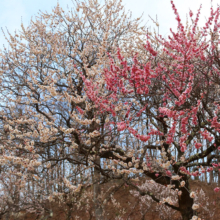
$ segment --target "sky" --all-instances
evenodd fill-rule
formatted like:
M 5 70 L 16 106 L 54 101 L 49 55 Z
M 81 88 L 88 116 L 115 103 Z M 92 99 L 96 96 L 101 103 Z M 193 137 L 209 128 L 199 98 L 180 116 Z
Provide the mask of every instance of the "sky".
M 0 0 L 0 26 L 7 34 L 7 30 L 13 34 L 15 30 L 20 30 L 21 20 L 22 20 L 25 27 L 29 24 L 31 18 L 37 15 L 40 10 L 44 12 L 46 11 L 51 12 L 52 8 L 57 4 L 57 0 Z M 177 24 L 171 5 L 170 0 L 121 0 L 125 6 L 126 10 L 130 10 L 134 17 L 138 17 L 144 12 L 143 19 L 149 27 L 155 27 L 155 26 L 150 19 L 149 14 L 153 19 L 157 19 L 160 25 L 159 28 L 159 33 L 166 37 L 169 33 L 169 29 L 171 28 L 175 30 Z M 186 20 L 186 16 L 190 8 L 195 14 L 202 3 L 201 17 L 201 21 L 200 23 L 204 24 L 205 20 L 209 15 L 210 12 L 211 0 L 174 0 L 174 2 L 182 20 L 184 21 Z M 72 0 L 59 0 L 59 4 L 64 10 L 67 9 L 67 4 L 70 8 L 73 5 Z M 0 49 L 3 48 L 3 43 L 7 46 L 7 42 L 4 37 L 2 31 L 0 31 Z M 218 0 L 213 0 L 212 3 L 215 9 L 217 4 Z

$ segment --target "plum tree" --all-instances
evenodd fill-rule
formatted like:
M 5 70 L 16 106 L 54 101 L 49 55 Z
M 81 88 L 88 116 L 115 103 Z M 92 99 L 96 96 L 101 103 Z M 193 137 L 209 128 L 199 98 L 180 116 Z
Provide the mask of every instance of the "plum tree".
M 72 12 L 66 13 L 57 5 L 51 14 L 43 13 L 25 29 L 22 25 L 22 32 L 9 38 L 10 49 L 1 51 L 0 81 L 1 85 L 1 154 L 0 158 L 1 168 L 0 176 L 1 186 L 4 191 L 1 213 L 24 210 L 34 212 L 51 212 L 47 202 L 55 201 L 66 202 L 67 210 L 67 219 L 71 219 L 71 214 L 73 207 L 81 208 L 84 203 L 88 212 L 91 208 L 86 195 L 94 201 L 93 215 L 99 220 L 106 219 L 105 207 L 110 198 L 115 207 L 120 208 L 117 202 L 111 195 L 125 184 L 133 188 L 135 196 L 147 198 L 181 213 L 183 220 L 200 218 L 200 202 L 198 193 L 190 191 L 189 177 L 200 177 L 208 172 L 218 171 L 219 165 L 220 130 L 219 113 L 220 108 L 219 97 L 220 72 L 219 51 L 219 18 L 220 8 L 212 9 L 210 16 L 202 29 L 198 27 L 200 8 L 194 18 L 191 10 L 189 14 L 192 24 L 183 25 L 173 1 L 170 1 L 178 23 L 177 31 L 170 30 L 170 36 L 166 39 L 159 35 L 150 32 L 144 27 L 140 27 L 140 18 L 133 20 L 126 14 L 120 0 L 107 1 L 102 5 L 96 0 L 77 2 Z M 167 187 L 166 193 L 162 194 L 148 184 L 136 185 L 139 178 L 151 179 L 150 183 L 162 190 Z M 110 187 L 108 192 L 103 192 L 100 185 L 116 179 L 121 181 L 119 186 Z M 93 186 L 93 195 L 89 190 Z M 220 188 L 214 188 L 217 193 Z

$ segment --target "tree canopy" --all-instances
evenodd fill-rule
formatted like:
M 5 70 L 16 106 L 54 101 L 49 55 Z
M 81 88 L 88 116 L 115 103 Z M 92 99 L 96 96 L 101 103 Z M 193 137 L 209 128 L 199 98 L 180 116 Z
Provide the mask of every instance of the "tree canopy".
M 74 207 L 82 207 L 85 203 L 89 206 L 88 198 L 93 199 L 95 219 L 106 219 L 105 207 L 118 186 L 129 185 L 140 198 L 147 198 L 171 210 L 180 212 L 183 219 L 200 219 L 203 214 L 200 210 L 201 203 L 197 193 L 190 190 L 189 178 L 212 178 L 213 172 L 219 172 L 220 126 L 220 103 L 219 96 L 220 74 L 219 47 L 219 19 L 220 7 L 210 9 L 210 16 L 203 27 L 198 27 L 200 8 L 195 16 L 190 10 L 187 25 L 183 24 L 172 0 L 171 3 L 178 25 L 176 33 L 171 29 L 168 38 L 149 31 L 146 26 L 141 26 L 141 18 L 133 19 L 127 14 L 120 0 L 106 0 L 104 5 L 95 0 L 76 2 L 71 11 L 66 13 L 57 5 L 51 14 L 43 13 L 26 28 L 22 26 L 22 31 L 14 35 L 9 34 L 8 41 L 11 49 L 1 51 L 0 83 L 1 96 L 0 185 L 3 190 L 0 212 L 2 216 L 11 211 L 18 212 L 22 210 L 43 214 L 47 201 L 62 201 L 68 205 L 67 219 L 71 219 L 71 212 Z M 114 180 L 120 180 L 120 184 L 107 192 L 102 191 L 101 185 Z M 166 196 L 162 198 L 156 189 L 166 190 Z M 135 182 L 144 177 L 147 183 L 138 185 Z M 94 191 L 90 193 L 91 186 Z M 220 188 L 213 189 L 218 192 Z

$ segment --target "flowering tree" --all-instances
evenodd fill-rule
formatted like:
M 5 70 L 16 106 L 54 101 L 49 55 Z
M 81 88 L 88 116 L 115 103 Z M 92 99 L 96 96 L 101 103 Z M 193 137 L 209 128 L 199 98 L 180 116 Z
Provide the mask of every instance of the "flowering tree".
M 112 140 L 114 135 L 104 126 L 105 120 L 109 120 L 107 112 L 98 113 L 97 108 L 85 93 L 82 77 L 91 79 L 102 84 L 102 78 L 99 71 L 108 65 L 108 52 L 116 53 L 118 46 L 123 46 L 125 54 L 132 56 L 132 51 L 127 50 L 133 48 L 141 53 L 142 49 L 140 45 L 146 32 L 140 25 L 140 18 L 132 20 L 131 14 L 125 12 L 120 0 L 108 0 L 102 5 L 96 0 L 90 1 L 76 1 L 74 6 L 67 14 L 57 5 L 51 14 L 42 12 L 26 29 L 23 25 L 21 33 L 9 34 L 8 42 L 10 46 L 9 51 L 5 48 L 1 53 L 0 81 L 1 85 L 1 149 L 0 162 L 1 166 L 0 179 L 1 189 L 5 189 L 4 200 L 8 205 L 2 204 L 2 213 L 24 209 L 42 213 L 46 203 L 53 200 L 53 196 L 63 198 L 69 204 L 70 210 L 72 205 L 79 202 L 68 198 L 67 193 L 75 198 L 91 185 L 94 187 L 94 201 L 96 216 L 102 215 L 101 203 L 98 197 L 100 190 L 99 182 L 108 181 L 107 177 L 100 179 L 100 157 L 98 153 L 103 146 L 105 139 Z M 129 41 L 132 37 L 135 43 Z M 11 190 L 6 186 L 11 185 Z
M 99 107 L 100 111 L 109 111 L 114 119 L 112 123 L 120 134 L 121 140 L 123 135 L 138 144 L 133 148 L 123 145 L 117 147 L 122 152 L 114 155 L 114 161 L 118 166 L 115 172 L 119 175 L 126 173 L 132 175 L 136 174 L 149 177 L 158 184 L 170 186 L 176 193 L 177 203 L 169 198 L 162 200 L 167 206 L 179 211 L 184 219 L 197 219 L 197 212 L 199 208 L 199 201 L 195 202 L 196 193 L 190 191 L 189 176 L 197 177 L 218 168 L 220 164 L 218 164 L 220 144 L 219 130 L 220 126 L 219 112 L 220 108 L 219 103 L 220 70 L 219 61 L 219 30 L 220 26 L 219 19 L 219 7 L 215 10 L 211 7 L 211 13 L 204 27 L 198 28 L 198 23 L 201 6 L 195 16 L 190 10 L 190 17 L 192 24 L 183 25 L 173 1 L 171 2 L 178 24 L 177 32 L 170 30 L 171 34 L 167 39 L 147 33 L 147 41 L 145 48 L 148 54 L 148 60 L 144 63 L 138 60 L 136 55 L 131 66 L 118 49 L 118 62 L 111 58 L 111 66 L 103 72 L 105 79 L 105 96 L 99 95 L 98 84 L 84 79 L 87 89 L 87 95 Z M 135 186 L 128 177 L 123 179 L 126 183 L 133 186 L 141 196 L 149 195 L 155 202 L 162 202 L 153 193 L 143 188 Z M 219 188 L 214 189 L 217 193 Z M 153 155 L 152 151 L 157 151 Z
M 91 195 L 89 187 L 93 186 L 95 219 L 104 219 L 105 213 L 103 209 L 109 199 L 119 208 L 119 204 L 111 197 L 117 187 L 108 193 L 101 191 L 100 184 L 113 179 L 119 179 L 134 189 L 133 195 L 142 197 L 166 206 L 181 213 L 183 219 L 198 219 L 200 204 L 196 192 L 190 192 L 189 177 L 197 177 L 211 171 L 218 169 L 220 139 L 219 134 L 219 99 L 218 94 L 220 81 L 218 45 L 219 41 L 219 7 L 215 10 L 211 7 L 211 15 L 203 28 L 197 27 L 200 11 L 195 15 L 190 11 L 191 25 L 183 25 L 173 2 L 171 2 L 178 24 L 177 32 L 172 31 L 168 39 L 153 34 L 139 26 L 139 19 L 132 21 L 125 13 L 120 1 L 106 1 L 106 5 L 101 5 L 95 0 L 86 2 L 76 3 L 75 10 L 66 15 L 58 5 L 51 14 L 43 13 L 25 30 L 24 26 L 20 35 L 10 36 L 9 42 L 11 49 L 1 52 L 1 143 L 1 164 L 0 183 L 4 191 L 3 200 L 9 209 L 1 207 L 2 213 L 7 213 L 13 206 L 14 212 L 23 209 L 42 213 L 46 201 L 65 201 L 68 207 L 67 219 L 71 219 L 71 209 L 87 202 L 86 210 L 90 210 L 85 194 Z M 161 191 L 168 187 L 163 194 L 146 184 L 140 186 L 136 184 L 139 177 L 151 178 L 151 184 L 161 184 Z M 145 45 L 141 43 L 145 34 L 147 34 L 147 41 Z M 8 188 L 9 181 L 13 187 Z M 142 207 L 149 209 L 148 205 Z M 144 209 L 143 216 L 147 213 Z

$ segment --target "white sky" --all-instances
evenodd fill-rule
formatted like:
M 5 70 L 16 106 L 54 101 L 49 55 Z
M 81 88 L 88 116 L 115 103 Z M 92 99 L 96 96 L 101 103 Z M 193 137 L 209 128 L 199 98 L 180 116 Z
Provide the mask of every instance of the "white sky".
M 56 4 L 58 0 L 0 0 L 0 25 L 6 32 L 6 26 L 9 32 L 13 33 L 15 29 L 20 30 L 21 18 L 25 26 L 27 26 L 32 16 L 36 16 L 39 10 L 44 11 L 50 11 Z M 134 17 L 139 17 L 144 11 L 144 15 L 143 17 L 144 21 L 148 21 L 149 26 L 154 26 L 150 20 L 148 16 L 149 15 L 154 19 L 156 19 L 156 14 L 160 25 L 160 33 L 164 36 L 169 34 L 169 28 L 175 29 L 177 23 L 173 12 L 171 7 L 170 0 L 122 0 L 127 10 L 132 11 Z M 201 17 L 201 21 L 200 23 L 204 24 L 205 19 L 203 18 L 208 17 L 210 10 L 211 0 L 174 0 L 174 2 L 180 15 L 182 20 L 185 21 L 186 15 L 189 11 L 190 8 L 195 14 L 199 7 L 202 3 Z M 64 10 L 68 4 L 71 8 L 72 3 L 71 0 L 59 0 L 60 5 Z M 8 45 L 1 31 L 0 33 L 0 48 L 2 48 L 3 44 Z M 214 8 L 220 1 L 218 0 L 212 0 Z

